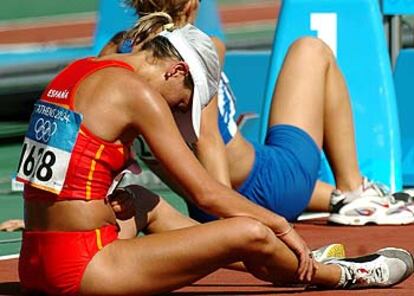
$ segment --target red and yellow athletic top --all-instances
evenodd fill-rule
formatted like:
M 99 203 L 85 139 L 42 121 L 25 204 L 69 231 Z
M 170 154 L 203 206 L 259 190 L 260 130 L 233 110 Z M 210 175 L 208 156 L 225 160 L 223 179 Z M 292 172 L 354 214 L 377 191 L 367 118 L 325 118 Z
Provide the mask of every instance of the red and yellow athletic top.
M 39 198 L 43 199 L 60 200 L 80 199 L 85 200 L 104 199 L 114 178 L 125 165 L 130 155 L 130 145 L 125 145 L 106 142 L 96 136 L 81 123 L 71 151 L 66 172 L 59 190 L 55 192 L 42 188 L 42 182 L 25 181 L 24 199 L 30 199 Z M 99 61 L 93 58 L 86 58 L 77 61 L 66 67 L 47 87 L 41 96 L 40 103 L 47 103 L 58 108 L 74 111 L 74 97 L 80 83 L 89 75 L 101 69 L 109 67 L 121 67 L 132 71 L 133 67 L 120 61 L 112 60 Z M 45 131 L 50 127 L 44 123 L 48 120 L 43 118 L 32 124 L 35 131 L 34 135 L 45 138 L 49 136 Z M 40 180 L 46 179 L 48 168 L 38 169 L 41 164 L 36 165 Z M 52 157 L 43 156 L 44 168 Z M 23 159 L 23 165 L 26 165 L 26 171 L 31 169 L 28 162 Z M 53 135 L 55 129 L 51 129 Z

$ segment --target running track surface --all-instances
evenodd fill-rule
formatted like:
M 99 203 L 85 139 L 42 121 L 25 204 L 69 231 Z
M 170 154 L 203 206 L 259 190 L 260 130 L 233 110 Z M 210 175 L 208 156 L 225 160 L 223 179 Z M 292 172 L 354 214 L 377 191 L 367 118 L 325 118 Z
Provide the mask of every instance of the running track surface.
M 347 255 L 352 256 L 374 251 L 385 246 L 392 246 L 405 248 L 413 252 L 414 248 L 413 240 L 414 225 L 404 226 L 382 226 L 348 227 L 327 225 L 324 220 L 317 220 L 310 222 L 296 224 L 296 229 L 305 239 L 311 248 L 316 248 L 329 243 L 336 242 L 345 243 Z M 353 295 L 414 296 L 414 277 L 410 278 L 401 284 L 389 289 L 373 289 L 353 291 L 305 291 L 300 288 L 278 288 L 264 282 L 257 280 L 250 275 L 239 272 L 223 270 L 219 270 L 194 284 L 173 292 L 171 295 L 210 295 L 214 296 L 219 295 L 290 295 L 294 294 L 307 295 Z M 12 260 L 0 261 L 0 295 L 19 295 L 19 286 L 17 272 L 17 259 Z
M 93 42 L 93 37 L 96 24 L 96 19 L 93 15 L 83 15 L 76 19 L 54 19 L 50 21 L 44 20 L 38 23 L 12 22 L 9 24 L 4 24 L 0 26 L 0 45 L 8 45 L 12 44 L 17 45 L 43 43 L 54 43 L 63 45 L 68 44 L 89 44 Z M 242 32 L 247 26 L 251 28 L 259 24 L 265 25 L 273 30 L 279 12 L 280 4 L 280 0 L 263 0 L 257 3 L 248 2 L 244 4 L 232 5 L 229 4 L 220 6 L 219 13 L 223 24 L 224 30 L 238 31 Z M 245 36 L 253 36 L 245 32 Z

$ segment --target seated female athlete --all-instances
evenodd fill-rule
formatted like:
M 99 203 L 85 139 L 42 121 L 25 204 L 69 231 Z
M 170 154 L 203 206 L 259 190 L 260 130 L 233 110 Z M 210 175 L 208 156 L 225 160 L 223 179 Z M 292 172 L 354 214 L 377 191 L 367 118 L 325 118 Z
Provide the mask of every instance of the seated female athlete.
M 395 284 L 407 278 L 412 272 L 412 257 L 407 251 L 387 248 L 358 260 L 339 260 L 324 264 L 316 263 L 311 257 L 307 245 L 284 218 L 250 202 L 232 190 L 214 181 L 198 162 L 182 139 L 173 118 L 171 110 L 188 115 L 195 130 L 199 129 L 200 112 L 217 90 L 220 69 L 217 56 L 209 38 L 190 24 L 176 30 L 169 24 L 171 19 L 166 13 L 150 14 L 138 23 L 133 40 L 134 48 L 131 54 L 116 54 L 100 58 L 90 57 L 73 62 L 52 80 L 36 103 L 24 142 L 17 177 L 25 184 L 24 195 L 26 228 L 24 232 L 19 264 L 19 275 L 24 292 L 57 295 L 147 295 L 165 292 L 187 285 L 224 266 L 246 270 L 258 278 L 274 283 L 306 283 L 335 288 L 383 287 Z M 140 198 L 129 208 L 120 203 L 108 201 L 107 193 L 114 178 L 128 163 L 132 140 L 141 135 L 172 178 L 177 181 L 194 201 L 206 211 L 226 219 L 200 225 L 176 211 L 160 198 L 140 186 L 132 188 Z M 119 218 L 126 219 L 134 215 L 147 236 L 122 240 L 118 239 L 115 210 Z M 147 36 L 159 31 L 163 31 L 147 40 Z
M 226 75 L 222 72 L 218 95 L 202 113 L 201 135 L 195 146 L 196 155 L 208 172 L 223 184 L 230 186 L 253 202 L 293 221 L 305 210 L 331 212 L 329 220 L 339 224 L 361 225 L 369 223 L 384 224 L 406 224 L 414 222 L 414 214 L 404 207 L 404 202 L 394 200 L 381 184 L 371 182 L 361 175 L 357 160 L 351 108 L 346 84 L 330 49 L 321 40 L 307 37 L 296 41 L 291 47 L 286 57 L 278 79 L 270 112 L 269 127 L 265 144 L 250 143 L 241 135 L 233 118 L 236 111 L 234 95 Z M 172 16 L 176 25 L 180 26 L 194 22 L 199 6 L 199 0 L 156 0 L 150 1 L 130 0 L 126 1 L 141 16 L 158 11 L 164 11 Z M 326 183 L 317 180 L 320 166 L 320 153 L 322 146 L 326 152 L 335 176 L 336 188 Z M 197 220 L 204 222 L 215 218 L 205 213 L 192 203 L 188 202 L 190 215 Z M 167 180 L 161 168 L 148 157 L 141 154 L 141 158 L 168 184 L 172 184 L 171 180 Z M 223 61 L 225 48 L 222 42 L 216 38 L 212 37 Z M 121 44 L 120 51 L 129 51 L 128 46 Z M 112 50 L 116 47 L 117 39 L 112 42 Z M 103 52 L 111 49 L 110 44 Z M 181 191 L 175 185 L 175 191 Z

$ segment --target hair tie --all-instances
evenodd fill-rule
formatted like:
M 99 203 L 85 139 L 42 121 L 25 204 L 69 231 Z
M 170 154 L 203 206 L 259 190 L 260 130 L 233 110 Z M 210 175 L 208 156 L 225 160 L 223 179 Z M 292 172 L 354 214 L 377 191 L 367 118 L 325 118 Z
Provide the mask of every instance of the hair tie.
M 134 40 L 129 38 L 124 40 L 118 45 L 118 53 L 131 53 L 133 49 L 134 44 Z
M 164 25 L 163 26 L 163 30 L 168 30 L 166 31 L 172 32 L 174 29 L 174 25 L 173 23 L 169 23 Z

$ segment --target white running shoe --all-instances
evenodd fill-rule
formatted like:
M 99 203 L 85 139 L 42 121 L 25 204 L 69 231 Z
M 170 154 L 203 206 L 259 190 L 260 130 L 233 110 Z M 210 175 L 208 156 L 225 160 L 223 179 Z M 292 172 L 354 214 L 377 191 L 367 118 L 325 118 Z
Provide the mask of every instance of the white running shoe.
M 336 264 L 340 266 L 342 271 L 341 278 L 338 284 L 338 288 L 349 289 L 356 289 L 376 287 L 381 287 L 381 288 L 393 286 L 407 279 L 414 271 L 414 264 L 412 255 L 406 250 L 395 248 L 384 248 L 372 254 L 360 257 L 330 260 L 327 264 Z
M 335 244 L 329 244 L 321 247 L 312 251 L 312 255 L 315 260 L 316 261 L 322 263 L 332 259 L 341 259 L 345 257 L 346 256 L 345 252 L 345 248 L 343 244 L 337 243 L 333 243 Z
M 327 221 L 345 225 L 363 225 L 371 223 L 381 225 L 398 225 L 414 223 L 414 216 L 413 212 L 406 208 L 406 203 L 402 201 L 396 201 L 393 196 L 386 191 L 380 184 L 373 183 L 364 178 L 361 188 L 352 192 L 343 193 L 338 190 L 333 191 L 331 200 L 332 210 Z

